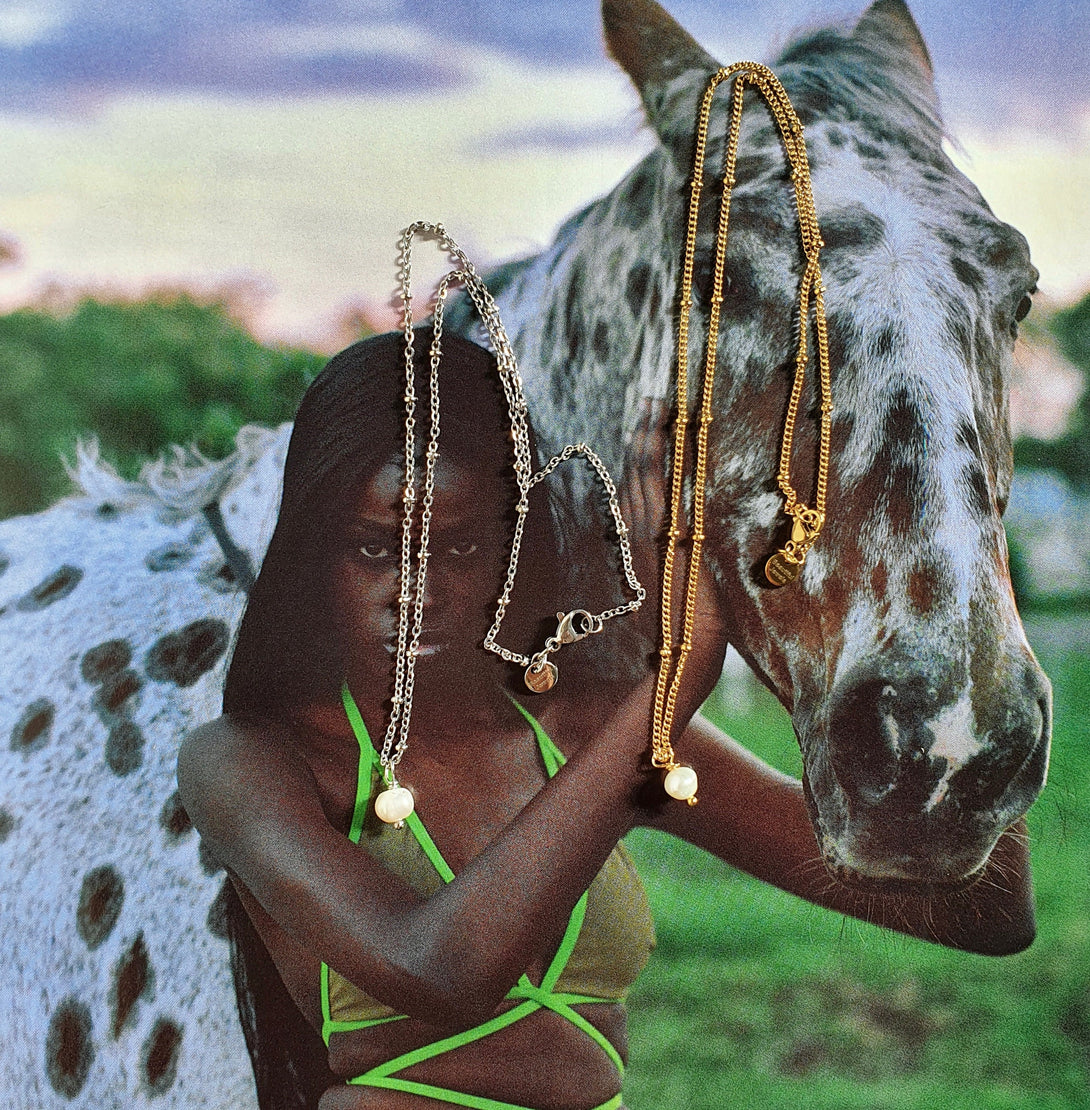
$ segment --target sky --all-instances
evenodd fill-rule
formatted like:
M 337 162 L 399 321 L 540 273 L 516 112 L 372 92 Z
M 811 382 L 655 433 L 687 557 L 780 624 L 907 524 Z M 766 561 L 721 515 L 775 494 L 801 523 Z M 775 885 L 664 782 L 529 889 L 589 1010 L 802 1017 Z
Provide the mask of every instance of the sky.
M 265 336 L 329 346 L 342 340 L 337 321 L 356 308 L 388 321 L 396 233 L 415 218 L 441 221 L 481 265 L 538 250 L 568 213 L 609 189 L 650 146 L 635 91 L 604 52 L 595 0 L 199 0 L 0 0 L 0 307 L 94 286 L 135 293 L 154 285 L 230 286 Z M 1030 239 L 1044 295 L 1062 303 L 1090 287 L 1090 237 L 1083 211 L 1090 196 L 1090 65 L 1084 0 L 918 1 L 910 5 L 933 55 L 946 122 L 960 145 L 951 152 L 999 214 Z M 673 0 L 665 6 L 720 60 L 770 59 L 796 28 L 855 16 L 856 8 L 795 0 Z

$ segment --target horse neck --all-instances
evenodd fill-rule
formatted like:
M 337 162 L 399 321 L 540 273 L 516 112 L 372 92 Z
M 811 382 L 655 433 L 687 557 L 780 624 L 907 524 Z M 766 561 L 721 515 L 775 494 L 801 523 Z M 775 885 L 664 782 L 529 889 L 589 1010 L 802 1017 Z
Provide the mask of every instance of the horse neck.
M 500 309 L 517 352 L 542 453 L 552 453 L 565 443 L 583 438 L 595 448 L 615 475 L 623 469 L 625 446 L 638 422 L 644 398 L 668 398 L 675 351 L 674 309 L 681 247 L 680 175 L 664 151 L 656 150 L 643 159 L 609 194 L 590 205 L 562 227 L 552 245 L 527 261 L 497 293 Z

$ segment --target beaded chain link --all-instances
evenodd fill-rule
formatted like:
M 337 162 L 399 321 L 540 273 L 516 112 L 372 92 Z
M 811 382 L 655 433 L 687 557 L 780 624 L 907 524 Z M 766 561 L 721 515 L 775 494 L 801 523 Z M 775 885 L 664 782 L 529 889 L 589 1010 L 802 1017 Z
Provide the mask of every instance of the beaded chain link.
M 521 493 L 529 488 L 532 472 L 525 402 L 515 359 L 493 299 L 469 259 L 441 225 L 417 221 L 404 230 L 399 241 L 398 259 L 405 361 L 405 420 L 403 506 L 398 601 L 398 625 L 391 711 L 379 757 L 381 771 L 387 790 L 375 800 L 381 817 L 383 798 L 393 814 L 406 806 L 411 813 L 412 795 L 398 783 L 396 769 L 408 746 L 417 653 L 422 629 L 435 475 L 439 454 L 440 410 L 439 376 L 444 306 L 450 286 L 458 281 L 465 287 L 484 320 L 496 354 L 500 378 L 509 409 L 516 478 Z M 458 266 L 442 278 L 436 293 L 432 344 L 429 351 L 430 412 L 420 510 L 420 537 L 414 565 L 412 543 L 416 510 L 416 403 L 411 264 L 412 242 L 417 234 L 434 236 Z
M 675 708 L 686 663 L 692 648 L 698 582 L 703 547 L 708 433 L 713 417 L 712 409 L 730 212 L 746 85 L 753 84 L 766 101 L 780 133 L 790 167 L 805 265 L 799 292 L 799 343 L 780 453 L 777 484 L 784 497 L 784 511 L 793 520 L 790 540 L 766 561 L 765 574 L 771 586 L 782 586 L 798 578 L 807 554 L 824 526 L 829 462 L 832 406 L 830 366 L 819 253 L 823 245 L 814 204 L 803 129 L 784 88 L 770 68 L 753 62 L 738 62 L 713 74 L 701 100 L 694 156 L 681 287 L 678 333 L 677 416 L 673 449 L 670 520 L 662 583 L 662 648 L 653 710 L 651 764 L 666 771 L 667 792 L 696 805 L 696 772 L 676 762 L 671 740 Z M 675 652 L 673 633 L 673 577 L 683 512 L 688 402 L 689 333 L 699 212 L 712 101 L 719 85 L 733 77 L 734 82 L 716 237 L 707 344 L 693 478 L 693 519 L 681 641 Z M 814 508 L 803 503 L 791 483 L 791 464 L 795 430 L 809 356 L 807 340 L 811 295 L 813 299 L 821 398 L 820 438 Z M 681 794 L 671 788 L 671 777 L 684 783 Z
M 416 500 L 415 483 L 415 358 L 411 303 L 406 299 L 404 306 L 406 381 L 404 398 L 406 407 L 402 534 L 398 600 L 399 612 L 392 708 L 380 755 L 380 764 L 387 787 L 397 787 L 396 768 L 407 746 L 415 675 L 415 664 L 422 627 L 435 473 L 439 452 L 440 415 L 438 370 L 441 356 L 441 329 L 435 331 L 429 353 L 430 420 L 421 503 L 420 539 L 417 551 L 415 579 L 413 573 L 412 534 Z M 463 271 L 453 271 L 442 279 L 436 294 L 436 316 L 440 318 L 449 285 L 464 276 Z

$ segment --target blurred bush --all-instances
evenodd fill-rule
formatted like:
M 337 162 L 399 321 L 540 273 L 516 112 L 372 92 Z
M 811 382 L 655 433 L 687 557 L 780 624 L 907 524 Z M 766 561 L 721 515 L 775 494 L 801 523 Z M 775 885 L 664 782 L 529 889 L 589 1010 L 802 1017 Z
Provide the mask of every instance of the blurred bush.
M 1016 465 L 1057 470 L 1076 491 L 1084 495 L 1090 493 L 1090 390 L 1084 389 L 1065 434 L 1057 439 L 1048 442 L 1027 437 L 1019 440 L 1015 448 Z M 1047 328 L 1062 355 L 1085 375 L 1090 374 L 1090 292 L 1074 305 L 1053 313 L 1046 322 Z
M 107 301 L 86 297 L 61 315 L 29 307 L 0 317 L 0 517 L 38 511 L 70 489 L 60 458 L 72 456 L 76 438 L 93 432 L 101 442 L 103 455 L 127 476 L 134 476 L 141 462 L 172 443 L 192 444 L 212 458 L 228 454 L 238 427 L 249 422 L 274 425 L 291 418 L 305 387 L 325 362 L 324 356 L 307 351 L 263 346 L 233 315 L 227 300 L 200 301 L 186 293 L 175 292 L 139 301 Z
M 1025 435 L 1015 443 L 1016 470 L 1006 521 L 1013 584 L 1020 607 L 1059 612 L 1090 609 L 1090 409 L 1090 391 L 1084 387 L 1068 418 L 1066 430 L 1058 438 L 1040 439 Z M 1086 379 L 1090 371 L 1090 292 L 1073 305 L 1053 312 L 1027 330 L 1027 340 L 1051 348 Z

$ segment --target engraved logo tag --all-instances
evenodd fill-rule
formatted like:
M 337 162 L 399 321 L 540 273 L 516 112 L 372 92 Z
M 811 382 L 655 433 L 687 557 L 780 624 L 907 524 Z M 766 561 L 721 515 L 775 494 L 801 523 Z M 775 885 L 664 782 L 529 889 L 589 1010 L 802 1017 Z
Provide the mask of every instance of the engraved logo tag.
M 556 683 L 558 676 L 558 670 L 555 664 L 546 661 L 535 670 L 532 666 L 526 669 L 524 677 L 525 683 L 528 689 L 535 693 L 544 693 L 551 689 Z
M 765 574 L 768 581 L 773 587 L 779 587 L 793 582 L 798 578 L 803 565 L 787 558 L 783 551 L 778 551 L 767 560 L 765 567 Z

